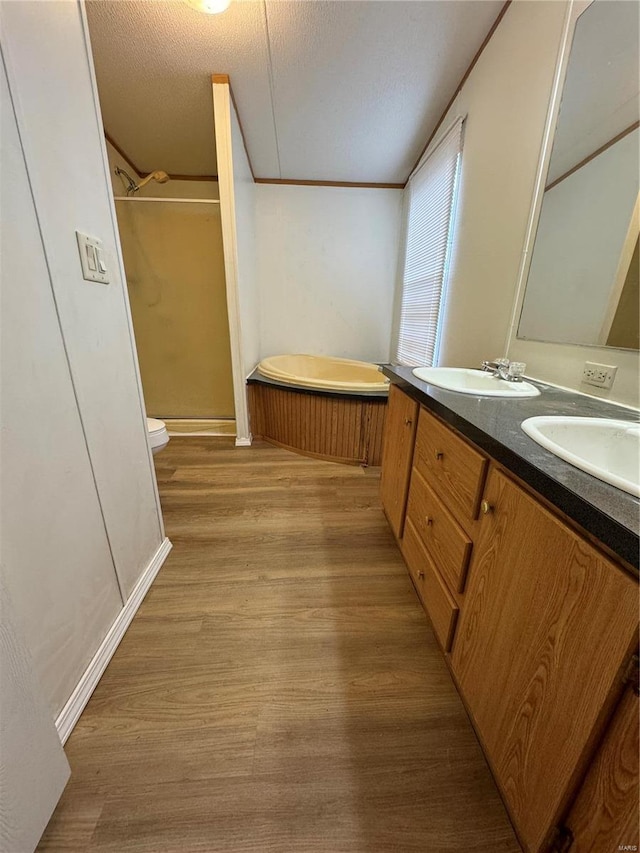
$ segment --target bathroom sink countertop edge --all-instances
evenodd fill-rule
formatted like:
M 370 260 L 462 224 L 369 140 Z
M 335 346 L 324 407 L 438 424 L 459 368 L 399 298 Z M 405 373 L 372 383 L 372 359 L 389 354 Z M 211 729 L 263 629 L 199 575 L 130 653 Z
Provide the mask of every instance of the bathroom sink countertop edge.
M 638 422 L 638 414 L 632 410 L 530 379 L 542 392 L 536 397 L 512 398 L 477 396 L 445 390 L 418 379 L 409 367 L 385 365 L 382 370 L 390 380 L 505 467 L 632 568 L 638 577 L 640 503 L 639 499 L 577 468 L 540 446 L 521 429 L 522 422 L 528 418 L 544 415 L 550 416 L 605 417 Z

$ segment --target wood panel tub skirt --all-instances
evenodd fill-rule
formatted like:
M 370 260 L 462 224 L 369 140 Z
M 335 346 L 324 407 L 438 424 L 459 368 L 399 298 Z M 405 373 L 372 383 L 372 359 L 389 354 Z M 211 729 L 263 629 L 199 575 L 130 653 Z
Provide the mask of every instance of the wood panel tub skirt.
M 306 456 L 348 464 L 377 466 L 381 464 L 383 431 L 387 402 L 386 396 L 343 394 L 288 387 L 272 382 L 251 379 L 248 383 L 250 424 L 253 436 Z

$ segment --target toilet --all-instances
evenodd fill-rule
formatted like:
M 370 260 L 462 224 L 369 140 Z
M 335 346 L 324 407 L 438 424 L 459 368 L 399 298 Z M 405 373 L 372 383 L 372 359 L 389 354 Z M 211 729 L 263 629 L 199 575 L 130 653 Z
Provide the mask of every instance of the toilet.
M 149 444 L 154 455 L 162 450 L 169 443 L 169 438 L 165 423 L 161 420 L 152 418 L 147 418 L 147 428 Z

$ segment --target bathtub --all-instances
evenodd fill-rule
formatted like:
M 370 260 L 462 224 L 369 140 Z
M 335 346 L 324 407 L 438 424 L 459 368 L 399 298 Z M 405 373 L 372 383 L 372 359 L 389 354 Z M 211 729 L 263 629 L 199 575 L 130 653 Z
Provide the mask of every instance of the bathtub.
M 388 390 L 389 380 L 383 376 L 375 364 L 348 359 L 302 354 L 272 356 L 261 361 L 258 367 L 260 373 L 270 379 L 287 384 L 324 390 L 363 392 L 383 392 Z
M 297 354 L 274 356 L 263 360 L 247 381 L 251 430 L 254 437 L 307 456 L 349 464 L 381 465 L 383 432 L 388 398 L 389 383 L 374 364 L 346 359 Z

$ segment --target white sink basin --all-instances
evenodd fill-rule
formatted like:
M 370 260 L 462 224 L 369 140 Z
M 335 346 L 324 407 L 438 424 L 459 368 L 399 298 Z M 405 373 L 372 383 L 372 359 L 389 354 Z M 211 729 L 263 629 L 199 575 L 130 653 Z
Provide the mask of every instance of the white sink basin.
M 521 397 L 533 397 L 539 395 L 540 391 L 533 385 L 525 381 L 515 382 L 510 382 L 497 377 L 488 372 L 475 369 L 437 367 L 420 367 L 413 370 L 413 374 L 419 379 L 441 388 L 466 394 L 485 396 L 514 398 Z
M 539 444 L 559 457 L 599 479 L 609 483 L 633 495 L 640 497 L 640 424 L 632 421 L 582 417 L 544 416 L 526 419 L 521 425 L 524 432 Z

